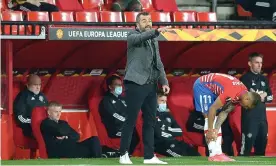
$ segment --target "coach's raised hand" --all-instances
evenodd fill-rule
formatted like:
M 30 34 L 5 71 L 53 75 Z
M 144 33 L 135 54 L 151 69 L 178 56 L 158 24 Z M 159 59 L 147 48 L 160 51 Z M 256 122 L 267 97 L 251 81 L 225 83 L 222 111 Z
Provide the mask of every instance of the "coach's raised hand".
M 167 26 L 165 27 L 161 27 L 156 30 L 160 33 L 162 33 L 167 32 L 171 27 L 172 26 Z

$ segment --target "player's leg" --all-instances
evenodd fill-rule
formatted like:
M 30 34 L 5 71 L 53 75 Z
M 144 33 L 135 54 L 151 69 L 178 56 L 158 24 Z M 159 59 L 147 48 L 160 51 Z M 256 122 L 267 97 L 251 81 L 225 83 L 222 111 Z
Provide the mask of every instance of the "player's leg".
M 204 132 L 205 134 L 208 130 L 208 122 L 207 115 L 209 108 L 213 103 L 215 99 L 212 99 L 213 93 L 206 87 L 202 84 L 201 84 L 199 79 L 197 79 L 193 86 L 194 100 L 195 107 L 196 111 L 201 112 L 204 116 L 205 117 Z M 217 146 L 215 141 L 209 141 L 211 142 L 207 142 L 209 153 L 209 160 L 214 161 L 221 161 L 221 159 L 216 152 L 217 152 Z
M 255 155 L 260 156 L 265 156 L 265 152 L 267 144 L 268 127 L 267 121 L 264 121 L 259 124 L 259 132 L 257 133 L 257 137 L 256 137 L 254 149 L 255 149 Z

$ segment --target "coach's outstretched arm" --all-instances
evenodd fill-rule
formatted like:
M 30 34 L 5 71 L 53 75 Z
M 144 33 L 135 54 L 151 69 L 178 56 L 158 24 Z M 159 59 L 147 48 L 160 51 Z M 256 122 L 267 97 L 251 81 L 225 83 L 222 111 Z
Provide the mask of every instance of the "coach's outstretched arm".
M 147 40 L 155 38 L 159 36 L 160 32 L 166 32 L 167 30 L 168 29 L 172 27 L 161 27 L 163 28 L 154 29 L 143 32 L 136 31 L 138 30 L 129 33 L 127 38 L 127 42 L 128 44 L 133 46 L 134 45 L 138 45 L 142 43 L 143 42 L 147 41 Z
M 154 30 L 151 30 L 143 32 L 134 31 L 129 33 L 127 38 L 127 42 L 128 44 L 133 46 L 134 45 L 138 45 L 150 39 L 152 39 L 158 37 L 159 33 L 157 29 L 152 29 Z

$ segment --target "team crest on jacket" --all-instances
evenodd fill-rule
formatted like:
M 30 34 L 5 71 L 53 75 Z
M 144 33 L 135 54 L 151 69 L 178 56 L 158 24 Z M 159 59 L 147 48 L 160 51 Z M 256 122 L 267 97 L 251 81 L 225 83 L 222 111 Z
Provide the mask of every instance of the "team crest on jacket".
M 44 102 L 44 97 L 43 96 L 39 96 L 39 100 L 42 102 Z
M 263 86 L 267 86 L 266 85 L 264 81 L 261 81 L 261 85 Z

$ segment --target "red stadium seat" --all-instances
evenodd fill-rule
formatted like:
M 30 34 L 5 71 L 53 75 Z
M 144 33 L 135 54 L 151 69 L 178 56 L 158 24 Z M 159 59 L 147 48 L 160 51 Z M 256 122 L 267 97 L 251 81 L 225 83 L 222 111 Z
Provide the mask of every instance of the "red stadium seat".
M 124 12 L 124 21 L 127 22 L 136 22 L 136 16 L 140 13 L 138 12 Z
M 51 19 L 52 21 L 63 22 L 74 22 L 73 13 L 74 12 L 52 12 L 51 15 Z
M 151 15 L 152 22 L 171 22 L 170 13 L 168 12 L 152 12 L 150 13 Z
M 83 11 L 83 7 L 78 0 L 58 0 L 57 3 L 57 5 L 61 12 L 62 11 Z
M 103 11 L 105 12 L 100 12 L 100 21 L 103 22 L 123 22 L 121 12 L 113 12 Z
M 76 21 L 79 22 L 98 22 L 98 13 L 96 12 L 76 12 Z
M 212 12 L 200 12 L 196 14 L 198 15 L 197 16 L 198 22 L 217 22 L 217 18 L 216 13 Z M 201 28 L 205 29 L 209 28 L 207 26 L 202 26 Z M 209 29 L 213 29 L 215 28 L 214 26 L 210 26 Z
M 30 21 L 49 21 L 49 17 L 48 12 L 27 12 L 27 20 Z M 40 31 L 40 27 L 38 26 L 36 26 L 35 29 L 35 34 L 37 35 L 41 34 L 38 32 Z M 32 28 L 30 25 L 29 28 L 28 27 L 30 34 L 32 34 Z
M 101 11 L 104 4 L 104 1 L 102 0 L 81 0 L 81 3 L 84 9 L 89 10 Z
M 252 17 L 252 13 L 250 11 L 246 11 L 241 5 L 237 4 L 237 10 L 238 16 L 245 17 Z
M 197 15 L 198 21 L 201 22 L 217 22 L 217 18 L 216 13 L 212 12 L 198 12 Z
M 47 111 L 46 107 L 37 107 L 33 109 L 32 114 L 32 121 L 31 123 L 34 136 L 38 143 L 38 145 L 40 157 L 41 158 L 45 159 L 48 158 L 47 152 L 46 150 L 46 146 L 41 132 L 40 127 L 42 121 L 47 118 Z
M 174 12 L 173 15 L 173 21 L 176 22 L 196 22 L 197 20 L 196 15 L 197 17 L 196 12 L 197 11 L 176 11 L 178 12 Z
M 155 11 L 155 9 L 154 9 L 152 4 L 152 0 L 140 0 L 140 1 L 142 5 L 143 10 L 146 11 L 150 12 L 151 11 Z
M 23 13 L 20 11 L 5 11 L 1 13 L 1 17 L 2 21 L 23 21 Z M 4 30 L 5 34 L 9 34 L 16 35 L 18 31 L 17 30 L 17 26 L 15 25 L 13 25 L 11 31 L 10 30 L 10 26 L 8 25 L 7 24 L 4 28 Z M 24 26 L 19 26 L 19 33 L 20 35 L 24 35 L 24 30 L 25 30 Z
M 29 11 L 31 12 L 27 12 L 27 20 L 30 21 L 49 21 L 49 17 L 48 12 L 41 12 Z
M 196 12 L 194 11 L 177 11 L 179 12 L 174 12 L 173 15 L 173 21 L 176 22 L 195 22 L 197 21 L 196 16 Z M 192 26 L 188 26 L 188 28 L 192 28 Z
M 151 0 L 153 1 L 153 5 L 156 10 L 158 11 L 169 12 L 178 11 L 178 8 L 175 0 Z

